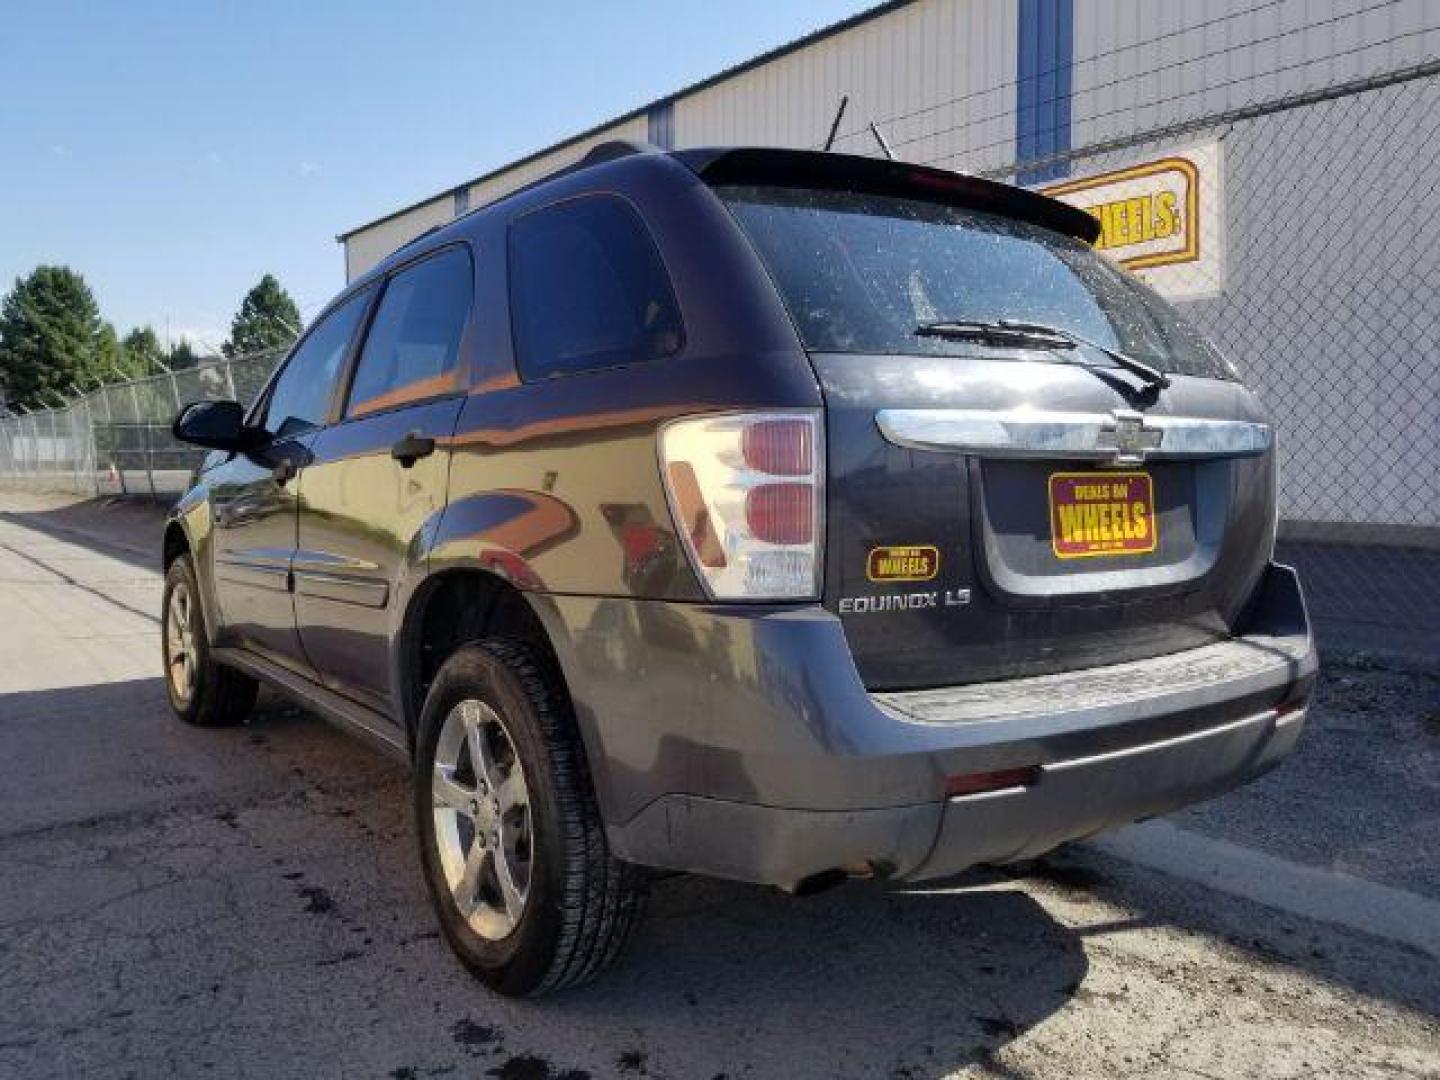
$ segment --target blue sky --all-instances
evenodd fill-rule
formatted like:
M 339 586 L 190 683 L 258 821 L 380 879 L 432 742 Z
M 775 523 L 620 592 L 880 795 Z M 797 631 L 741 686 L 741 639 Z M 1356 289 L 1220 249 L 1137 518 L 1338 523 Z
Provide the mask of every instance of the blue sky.
M 334 235 L 485 171 L 871 5 L 853 0 L 730 0 L 726 2 L 400 3 L 390 2 L 114 3 L 8 0 L 0 26 L 0 290 L 40 263 L 66 263 L 82 273 L 120 333 L 143 323 L 217 347 L 244 292 L 267 270 L 277 274 L 309 318 L 343 283 L 343 257 Z

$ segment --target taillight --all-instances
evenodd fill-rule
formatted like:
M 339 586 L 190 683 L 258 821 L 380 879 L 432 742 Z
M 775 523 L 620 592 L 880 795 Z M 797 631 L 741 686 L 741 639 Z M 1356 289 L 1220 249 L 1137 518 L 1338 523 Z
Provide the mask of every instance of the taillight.
M 821 426 L 818 411 L 719 414 L 678 420 L 665 425 L 660 434 L 661 463 L 671 512 L 690 559 L 712 597 L 719 599 L 817 599 L 820 591 L 823 492 Z

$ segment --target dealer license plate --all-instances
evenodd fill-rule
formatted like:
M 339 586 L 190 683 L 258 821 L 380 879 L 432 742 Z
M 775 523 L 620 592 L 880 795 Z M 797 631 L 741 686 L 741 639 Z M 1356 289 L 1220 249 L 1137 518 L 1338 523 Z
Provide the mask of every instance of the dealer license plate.
M 1136 555 L 1156 551 L 1158 535 L 1152 476 L 1144 472 L 1060 472 L 1049 477 L 1049 498 L 1053 552 L 1060 559 L 1088 557 Z

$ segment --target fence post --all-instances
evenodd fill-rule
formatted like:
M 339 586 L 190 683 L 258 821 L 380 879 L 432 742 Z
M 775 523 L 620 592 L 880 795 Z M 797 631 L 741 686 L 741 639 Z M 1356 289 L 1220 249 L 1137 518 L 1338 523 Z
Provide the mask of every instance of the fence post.
M 7 476 L 13 476 L 14 472 L 13 461 L 14 457 L 13 450 L 13 424 L 10 420 L 0 421 L 0 439 L 3 443 L 4 470 Z
M 40 473 L 40 431 L 37 417 L 38 413 L 31 413 L 28 418 L 31 432 L 30 447 L 32 487 L 38 486 L 38 481 Z
M 153 459 L 151 441 L 150 424 L 141 422 L 139 426 L 143 435 L 145 465 L 149 489 L 152 499 L 157 498 L 153 467 Z
M 102 385 L 99 394 L 105 405 L 105 419 L 107 428 L 113 442 L 114 434 L 114 427 L 113 406 L 110 399 L 109 388 Z M 115 469 L 121 495 L 128 494 L 124 477 L 124 471 L 116 457 L 112 456 L 108 464 Z
M 97 498 L 101 493 L 96 456 L 95 420 L 90 400 L 87 395 L 84 399 L 85 417 L 85 457 L 90 479 L 90 484 Z
M 152 496 L 154 496 L 154 483 L 150 457 L 148 432 L 142 427 L 142 432 L 144 436 L 144 446 L 143 453 L 145 469 Z M 137 383 L 132 381 L 129 385 L 131 393 L 133 418 L 138 426 L 141 422 L 141 409 Z
M 51 436 L 50 449 L 51 453 L 50 472 L 57 478 L 60 472 L 60 443 L 58 425 L 57 410 L 49 409 Z

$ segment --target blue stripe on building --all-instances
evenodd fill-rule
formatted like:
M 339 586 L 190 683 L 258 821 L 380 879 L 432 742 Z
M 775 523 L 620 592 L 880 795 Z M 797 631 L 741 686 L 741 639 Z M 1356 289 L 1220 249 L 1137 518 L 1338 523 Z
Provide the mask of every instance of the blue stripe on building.
M 1045 158 L 1071 149 L 1071 101 L 1073 54 L 1073 0 L 1018 0 L 1017 98 L 1016 107 L 1016 161 L 1021 163 Z M 1034 184 L 1069 174 L 1068 164 L 1063 162 L 1017 171 L 1017 183 Z
M 674 149 L 674 108 L 673 101 L 667 100 L 652 106 L 647 113 L 647 137 L 649 142 L 664 149 Z

